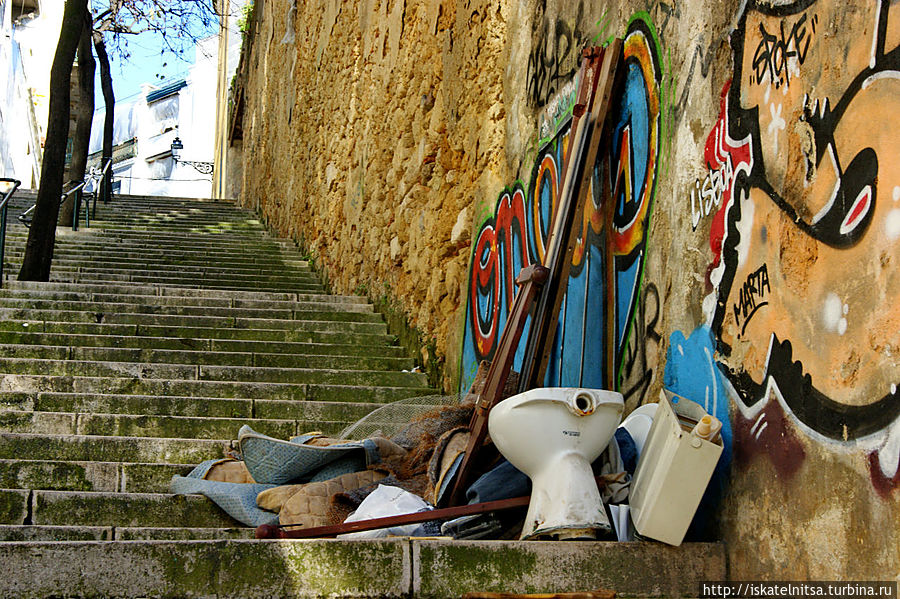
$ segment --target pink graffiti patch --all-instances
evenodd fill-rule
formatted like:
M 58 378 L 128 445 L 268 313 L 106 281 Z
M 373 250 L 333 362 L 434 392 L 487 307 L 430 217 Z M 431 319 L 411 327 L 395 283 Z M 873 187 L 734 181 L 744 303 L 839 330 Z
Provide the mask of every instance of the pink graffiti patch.
M 761 454 L 767 456 L 778 474 L 785 478 L 790 478 L 798 471 L 805 459 L 806 454 L 792 427 L 789 423 L 781 406 L 775 401 L 768 401 L 765 407 L 753 418 L 744 418 L 738 411 L 734 420 L 734 447 L 736 464 L 742 467 L 748 466 L 754 456 Z
M 891 477 L 886 476 L 882 471 L 880 464 L 878 451 L 867 454 L 867 463 L 872 484 L 877 493 L 881 496 L 885 498 L 889 497 L 892 493 L 900 487 L 900 469 Z

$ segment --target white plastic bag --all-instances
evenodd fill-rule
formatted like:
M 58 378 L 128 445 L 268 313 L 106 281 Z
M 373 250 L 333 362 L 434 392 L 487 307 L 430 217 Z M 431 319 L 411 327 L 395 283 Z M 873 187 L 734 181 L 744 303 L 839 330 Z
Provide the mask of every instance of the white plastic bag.
M 383 485 L 379 486 L 364 499 L 355 512 L 348 516 L 345 523 L 419 512 L 434 509 L 421 498 L 398 487 Z M 410 524 L 401 526 L 342 534 L 336 537 L 342 539 L 366 539 L 381 538 L 391 536 L 410 536 L 422 524 Z

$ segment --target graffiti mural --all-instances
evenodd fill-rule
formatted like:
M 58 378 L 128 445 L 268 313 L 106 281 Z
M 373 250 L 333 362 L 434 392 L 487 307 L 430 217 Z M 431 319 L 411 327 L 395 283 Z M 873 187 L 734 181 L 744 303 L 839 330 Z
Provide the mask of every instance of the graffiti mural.
M 660 342 L 660 335 L 655 329 L 660 309 L 656 287 L 647 288 L 651 303 L 640 303 L 647 234 L 659 168 L 663 103 L 659 40 L 647 14 L 641 13 L 631 19 L 624 37 L 621 91 L 613 101 L 611 138 L 607 151 L 601 151 L 593 172 L 588 199 L 581 221 L 581 232 L 573 258 L 566 295 L 546 381 L 548 385 L 604 387 L 606 354 L 613 347 L 616 384 L 640 402 L 656 362 L 648 359 L 644 344 Z M 481 224 L 475 237 L 468 286 L 468 301 L 462 355 L 461 389 L 468 389 L 480 360 L 491 358 L 515 294 L 514 279 L 524 265 L 542 261 L 563 176 L 563 158 L 569 137 L 570 124 L 564 124 L 537 154 L 527 185 L 520 182 L 500 194 L 493 215 Z M 614 270 L 615 314 L 605 316 L 607 264 Z M 605 222 L 606 206 L 612 206 L 610 222 Z M 564 83 L 563 94 L 571 95 Z
M 900 99 L 900 11 L 892 2 L 805 0 L 787 3 L 749 2 L 732 37 L 735 77 L 724 89 L 720 119 L 708 138 L 705 158 L 710 175 L 691 190 L 692 226 L 712 217 L 710 243 L 713 256 L 708 282 L 714 291 L 703 303 L 716 343 L 719 370 L 727 380 L 738 409 L 734 425 L 744 447 L 767 446 L 782 472 L 793 472 L 802 453 L 772 402 L 812 440 L 866 450 L 874 487 L 885 494 L 898 487 L 900 452 L 900 287 L 900 164 L 894 159 L 898 137 L 892 108 Z M 791 450 L 791 458 L 774 453 Z

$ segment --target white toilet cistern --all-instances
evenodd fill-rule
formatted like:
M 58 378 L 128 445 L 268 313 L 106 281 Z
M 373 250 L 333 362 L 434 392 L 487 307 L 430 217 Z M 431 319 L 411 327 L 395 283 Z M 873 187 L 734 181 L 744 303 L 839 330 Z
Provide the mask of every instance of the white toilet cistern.
M 491 438 L 498 449 L 512 464 L 532 479 L 532 494 L 521 539 L 551 536 L 559 538 L 592 538 L 611 529 L 590 465 L 604 450 L 612 438 L 624 410 L 622 394 L 612 391 L 583 388 L 537 388 L 511 397 L 497 404 L 489 415 L 488 427 Z

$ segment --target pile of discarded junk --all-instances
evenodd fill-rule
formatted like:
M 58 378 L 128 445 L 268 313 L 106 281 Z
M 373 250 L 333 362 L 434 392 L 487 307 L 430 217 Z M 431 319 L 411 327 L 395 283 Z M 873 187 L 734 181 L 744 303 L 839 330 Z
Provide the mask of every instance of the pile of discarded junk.
M 616 66 L 621 61 L 622 41 L 614 40 L 608 47 L 584 50 L 562 187 L 543 263 L 526 266 L 515 280 L 519 288 L 491 363 L 483 363 L 468 394 L 461 401 L 421 410 L 416 417 L 398 423 L 378 409 L 364 419 L 379 426 L 380 431 L 357 436 L 364 428 L 357 426 L 332 439 L 315 432 L 288 440 L 274 439 L 245 427 L 239 430 L 235 455 L 202 463 L 187 476 L 172 478 L 172 492 L 205 494 L 241 523 L 256 527 L 259 538 L 443 536 L 461 539 L 653 539 L 675 545 L 681 543 L 722 452 L 721 424 L 698 404 L 663 390 L 658 403 L 639 406 L 623 421 L 624 397 L 615 391 L 584 388 L 550 388 L 543 386 L 560 309 L 578 236 L 592 168 L 605 135 L 608 105 L 617 83 Z M 604 372 L 606 389 L 613 389 L 611 351 Z

